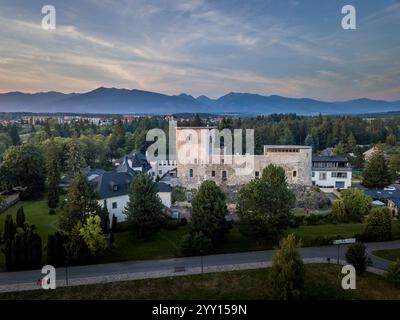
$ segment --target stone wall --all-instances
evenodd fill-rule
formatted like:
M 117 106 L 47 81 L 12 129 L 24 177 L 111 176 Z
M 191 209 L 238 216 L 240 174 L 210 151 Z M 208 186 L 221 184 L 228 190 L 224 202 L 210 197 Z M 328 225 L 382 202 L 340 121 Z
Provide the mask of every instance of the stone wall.
M 225 186 L 233 186 L 246 184 L 252 179 L 262 174 L 262 170 L 270 164 L 278 165 L 284 169 L 288 180 L 289 184 L 297 184 L 307 186 L 311 186 L 312 159 L 312 152 L 311 147 L 305 146 L 265 146 L 264 151 L 264 155 L 222 155 L 216 154 L 210 155 L 206 152 L 210 149 L 209 140 L 204 132 L 210 130 L 207 128 L 191 128 L 189 132 L 198 132 L 194 135 L 199 137 L 198 143 L 192 144 L 190 148 L 182 139 L 179 139 L 180 134 L 177 134 L 177 175 L 179 184 L 187 189 L 197 189 L 204 180 L 214 180 L 218 185 Z

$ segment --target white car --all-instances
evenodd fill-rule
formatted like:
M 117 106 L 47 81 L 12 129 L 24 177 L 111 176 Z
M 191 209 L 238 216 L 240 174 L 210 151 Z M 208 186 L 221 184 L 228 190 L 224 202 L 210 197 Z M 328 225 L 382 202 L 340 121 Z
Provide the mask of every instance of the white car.
M 396 187 L 392 186 L 388 186 L 384 188 L 384 190 L 389 191 L 395 191 L 396 189 Z

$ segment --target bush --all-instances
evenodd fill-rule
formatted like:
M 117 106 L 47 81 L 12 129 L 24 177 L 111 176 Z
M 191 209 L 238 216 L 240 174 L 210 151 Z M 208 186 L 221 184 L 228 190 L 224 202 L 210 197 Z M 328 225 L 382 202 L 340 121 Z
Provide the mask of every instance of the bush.
M 133 230 L 132 229 L 132 225 L 127 221 L 122 221 L 124 222 L 119 222 L 115 224 L 115 227 L 112 227 L 113 232 L 115 233 L 119 233 L 129 231 Z
M 390 209 L 386 208 L 373 208 L 370 212 L 365 221 L 364 234 L 365 238 L 366 238 L 370 241 L 388 241 L 392 239 L 392 229 Z
M 390 263 L 387 271 L 387 275 L 386 276 L 388 281 L 397 287 L 400 287 L 400 259 L 398 259 L 395 261 Z
M 164 229 L 169 230 L 175 230 L 179 228 L 179 222 L 168 217 L 164 217 L 166 218 L 162 219 L 161 227 Z
M 341 222 L 347 222 L 348 220 L 348 218 L 346 212 L 345 205 L 343 201 L 339 199 L 336 199 L 332 205 L 332 215 L 336 221 Z
M 53 209 L 49 209 L 48 214 L 51 215 L 55 215 L 56 213 L 57 212 Z
M 346 258 L 347 262 L 353 265 L 357 272 L 363 273 L 366 269 L 367 265 L 367 257 L 365 252 L 366 248 L 364 244 L 360 242 L 356 242 L 356 243 L 349 246 L 346 253 Z
M 292 219 L 291 217 L 289 227 L 293 228 L 297 228 L 303 224 L 304 222 L 304 215 L 299 215 L 297 216 L 292 216 Z
M 180 225 L 182 226 L 186 226 L 188 223 L 187 219 L 184 217 L 181 219 L 180 220 Z
M 315 225 L 319 224 L 321 219 L 320 216 L 317 215 L 312 213 L 313 214 L 309 214 L 311 215 L 305 217 L 305 219 L 304 219 L 307 225 Z
M 213 249 L 212 240 L 200 232 L 198 233 L 189 233 L 183 237 L 181 244 L 181 255 L 188 256 L 203 254 L 207 254 L 212 253 Z

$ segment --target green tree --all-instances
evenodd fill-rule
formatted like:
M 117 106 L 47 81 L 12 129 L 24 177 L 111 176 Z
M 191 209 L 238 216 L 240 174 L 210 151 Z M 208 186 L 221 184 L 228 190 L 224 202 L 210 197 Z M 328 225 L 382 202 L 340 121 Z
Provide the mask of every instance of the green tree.
M 67 241 L 66 236 L 64 235 L 60 232 L 56 232 L 53 234 L 48 236 L 47 247 L 47 264 L 55 266 L 61 266 L 65 265 L 67 257 L 66 254 L 65 245 Z
M 13 145 L 16 146 L 20 145 L 21 143 L 20 137 L 19 135 L 17 126 L 14 124 L 12 125 L 10 125 L 8 129 L 8 133 L 11 139 Z
M 101 225 L 102 231 L 104 234 L 108 234 L 110 230 L 110 225 L 109 212 L 107 206 L 107 202 L 108 201 L 104 200 L 103 205 L 100 211 Z
M 353 152 L 355 150 L 357 143 L 357 142 L 353 134 L 354 133 L 350 133 L 348 137 L 347 138 L 346 147 L 348 152 Z
M 7 133 L 0 132 L 0 155 L 1 155 L 12 145 L 12 141 L 10 137 Z
M 79 221 L 82 225 L 86 222 L 86 218 L 91 215 L 95 215 L 99 213 L 100 207 L 96 199 L 96 195 L 93 189 L 93 186 L 89 183 L 84 175 L 79 175 L 73 179 L 69 188 L 63 213 L 60 218 L 60 227 L 65 233 L 70 233 Z
M 368 216 L 366 217 L 364 225 L 364 234 L 369 241 L 387 241 L 392 239 L 392 221 L 390 212 L 389 208 L 372 208 Z
M 7 215 L 4 222 L 4 226 L 3 239 L 5 243 L 7 240 L 11 240 L 13 239 L 16 232 L 16 226 L 14 223 L 12 216 L 9 214 L 7 214 Z
M 16 215 L 16 221 L 17 227 L 23 228 L 25 223 L 25 216 L 23 207 L 21 206 L 22 207 L 18 208 Z
M 308 134 L 306 137 L 304 144 L 308 146 L 311 146 L 312 147 L 312 151 L 313 153 L 317 151 L 313 135 L 312 134 Z
M 185 235 L 182 240 L 180 248 L 181 248 L 181 254 L 184 256 L 189 256 L 201 254 L 208 254 L 213 252 L 213 246 L 211 238 L 205 235 L 201 232 L 190 232 Z
M 98 256 L 105 252 L 108 246 L 108 242 L 106 236 L 103 234 L 101 226 L 101 218 L 98 216 L 89 216 L 86 221 L 80 229 L 80 234 L 83 238 L 92 256 Z
M 237 209 L 239 218 L 239 229 L 242 234 L 257 241 L 258 243 L 265 242 L 270 242 L 275 243 L 290 223 L 292 216 L 291 210 L 294 206 L 295 202 L 295 196 L 288 186 L 284 170 L 280 167 L 275 166 L 271 164 L 264 169 L 261 179 L 254 179 L 243 187 L 239 192 Z
M 0 182 L 5 189 L 9 190 L 13 187 L 22 186 L 27 188 L 27 193 L 30 195 L 36 195 L 42 191 L 44 187 L 45 176 L 44 171 L 44 157 L 38 148 L 29 144 L 25 144 L 20 146 L 11 146 L 3 155 L 3 160 L 0 166 Z
M 332 205 L 332 214 L 336 221 L 343 222 L 347 222 L 348 220 L 348 218 L 346 212 L 345 205 L 343 201 L 344 200 L 336 199 Z
M 389 167 L 394 179 L 396 179 L 396 180 L 400 178 L 400 154 L 392 154 L 394 155 L 390 155 L 389 162 Z
M 151 236 L 160 229 L 161 221 L 163 210 L 163 206 L 160 198 L 157 193 L 157 185 L 152 180 L 150 176 L 146 174 L 142 174 L 137 176 L 130 186 L 129 191 L 129 200 L 125 209 L 125 213 L 127 217 L 128 222 L 132 225 L 134 234 L 137 238 L 147 238 Z
M 59 202 L 60 193 L 59 186 L 61 175 L 60 152 L 56 143 L 54 139 L 50 139 L 50 141 L 47 146 L 46 159 L 47 178 L 48 184 L 48 206 L 51 208 L 56 208 Z
M 389 145 L 394 146 L 397 144 L 397 140 L 396 135 L 392 134 L 388 135 L 386 139 L 386 143 Z
M 218 187 L 214 181 L 208 180 L 202 183 L 198 191 L 192 201 L 192 208 L 190 224 L 190 232 L 203 235 L 210 238 L 213 244 L 216 245 L 222 241 L 226 235 L 229 229 L 229 225 L 226 220 L 226 214 L 228 213 L 225 195 L 219 186 Z
M 345 255 L 346 257 L 347 262 L 353 265 L 357 272 L 363 273 L 366 269 L 367 265 L 367 260 L 366 251 L 365 253 L 366 248 L 364 244 L 360 242 L 356 242 L 356 243 L 349 245 L 349 246 Z
M 345 147 L 343 143 L 341 142 L 340 142 L 335 146 L 334 150 L 334 154 L 337 155 L 345 155 L 346 153 Z
M 7 271 L 21 270 L 28 269 L 32 269 L 41 267 L 42 263 L 42 241 L 40 237 L 36 232 L 34 226 L 26 223 L 24 229 L 18 228 L 12 240 L 7 240 L 5 247 L 4 252 L 6 259 L 6 267 Z
M 292 234 L 281 240 L 278 251 L 273 258 L 271 270 L 269 277 L 269 282 L 272 295 L 275 299 L 282 300 L 302 299 L 304 292 L 305 270 L 303 262 L 298 251 L 299 244 L 296 240 L 294 234 Z
M 388 164 L 384 154 L 383 148 L 380 146 L 378 146 L 372 155 L 368 163 L 363 175 L 363 179 L 362 183 L 365 187 L 370 188 L 382 188 L 387 186 L 392 183 L 392 176 L 390 172 Z
M 342 191 L 341 195 L 346 209 L 346 213 L 349 221 L 362 221 L 364 217 L 369 213 L 371 206 L 372 199 L 364 194 L 361 190 L 357 189 L 347 189 Z
M 397 261 L 390 262 L 387 272 L 386 276 L 387 280 L 395 286 L 399 288 L 400 286 L 400 259 L 395 260 Z
M 83 148 L 78 138 L 77 137 L 73 137 L 68 144 L 67 149 L 68 147 L 68 162 L 67 164 L 70 177 L 74 177 L 82 173 L 83 169 L 84 169 L 86 164 L 85 163 L 83 155 Z
M 192 118 L 190 122 L 190 126 L 195 127 L 199 127 L 203 126 L 203 122 L 200 117 L 199 114 L 196 114 L 194 118 Z

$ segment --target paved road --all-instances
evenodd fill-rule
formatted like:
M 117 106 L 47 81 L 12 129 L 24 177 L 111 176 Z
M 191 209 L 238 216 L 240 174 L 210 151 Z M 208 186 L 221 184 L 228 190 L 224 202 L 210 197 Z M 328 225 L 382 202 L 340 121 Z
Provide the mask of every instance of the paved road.
M 139 273 L 143 274 L 154 272 L 170 272 L 177 267 L 185 267 L 186 269 L 200 267 L 202 258 L 204 268 L 209 267 L 220 267 L 232 265 L 268 262 L 272 261 L 275 250 L 264 251 L 211 255 L 202 257 L 185 257 L 172 259 L 139 261 L 131 261 L 127 262 L 68 267 L 68 275 L 69 279 L 77 279 L 112 276 Z M 29 284 L 37 283 L 37 280 L 43 277 L 40 270 L 0 273 L 0 286 L 8 285 Z M 321 258 L 325 259 L 329 258 L 335 262 L 337 258 L 338 252 L 337 246 L 329 246 L 301 248 L 300 252 L 303 259 Z M 368 252 L 378 249 L 387 249 L 400 248 L 400 241 L 372 243 L 366 244 Z M 371 255 L 372 262 L 372 266 L 378 269 L 385 270 L 388 265 L 388 261 Z M 57 268 L 57 278 L 65 276 L 65 268 Z M 345 246 L 341 246 L 339 254 L 341 260 L 345 259 Z

